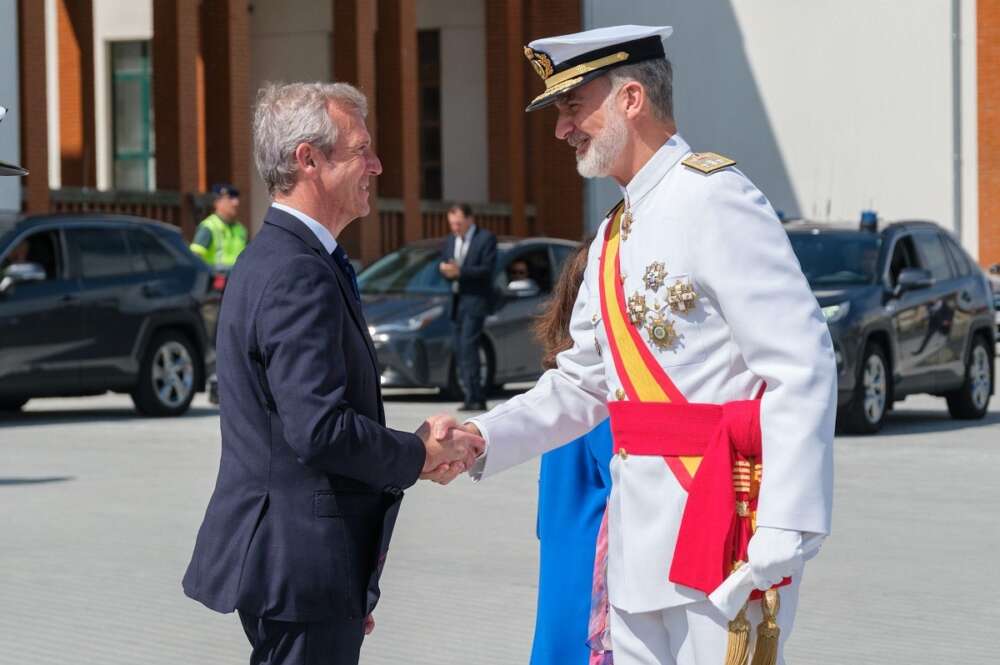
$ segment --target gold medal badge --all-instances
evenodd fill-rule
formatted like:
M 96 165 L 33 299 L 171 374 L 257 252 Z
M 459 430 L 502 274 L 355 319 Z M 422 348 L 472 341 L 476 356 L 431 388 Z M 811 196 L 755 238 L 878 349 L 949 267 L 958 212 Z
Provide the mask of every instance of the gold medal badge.
M 695 308 L 698 296 L 690 282 L 677 281 L 668 288 L 667 302 L 671 310 L 676 313 L 686 313 L 691 311 Z
M 663 286 L 668 273 L 663 262 L 655 262 L 646 267 L 643 279 L 646 289 L 655 293 Z
M 677 336 L 673 322 L 666 319 L 662 313 L 658 312 L 651 317 L 647 323 L 646 328 L 650 343 L 660 350 L 665 350 L 671 348 L 677 340 Z

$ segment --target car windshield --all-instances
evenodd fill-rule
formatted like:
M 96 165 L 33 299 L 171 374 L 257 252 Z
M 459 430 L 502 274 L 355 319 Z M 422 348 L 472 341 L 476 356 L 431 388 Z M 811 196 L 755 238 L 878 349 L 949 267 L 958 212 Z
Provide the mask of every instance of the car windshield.
M 838 233 L 801 232 L 789 234 L 792 247 L 811 286 L 821 286 L 851 284 L 870 284 L 876 281 L 876 270 L 881 243 L 880 236 L 867 233 Z
M 364 294 L 408 293 L 413 294 L 446 294 L 450 292 L 450 286 L 447 280 L 439 273 L 440 249 L 432 246 L 403 247 L 383 257 L 361 272 L 358 278 L 359 289 Z

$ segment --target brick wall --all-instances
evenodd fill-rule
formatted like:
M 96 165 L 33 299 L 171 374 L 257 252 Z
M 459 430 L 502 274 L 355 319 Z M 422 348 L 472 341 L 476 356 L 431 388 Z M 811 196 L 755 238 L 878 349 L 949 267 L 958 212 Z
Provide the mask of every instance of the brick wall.
M 60 144 L 61 179 L 62 186 L 94 186 L 96 182 L 96 133 L 94 111 L 93 30 L 93 9 L 91 0 L 61 0 L 57 3 L 58 23 L 59 124 Z
M 504 2 L 486 2 L 487 46 L 488 142 L 490 159 L 489 178 L 490 200 L 500 202 L 509 202 L 511 194 L 511 177 L 524 177 L 527 203 L 535 205 L 536 213 L 527 230 L 529 234 L 579 239 L 583 231 L 583 184 L 575 169 L 575 160 L 572 151 L 554 137 L 555 111 L 546 109 L 525 115 L 523 135 L 513 136 L 509 118 L 505 112 L 509 82 L 509 49 L 515 49 L 524 84 L 517 103 L 521 109 L 544 89 L 544 85 L 521 54 L 522 46 L 537 38 L 580 31 L 583 24 L 578 0 L 523 0 L 522 43 L 509 44 Z M 506 158 L 510 141 L 523 141 L 525 166 L 523 171 L 511 168 Z
M 20 0 L 18 8 L 19 34 L 20 117 L 21 139 L 21 164 L 31 172 L 25 177 L 26 194 L 24 212 L 35 213 L 47 212 L 49 207 L 48 144 L 46 106 L 46 77 L 45 16 L 44 3 L 33 0 Z
M 977 28 L 978 109 L 979 203 L 979 261 L 984 267 L 1000 261 L 1000 0 L 977 0 Z
M 528 154 L 528 200 L 536 206 L 535 228 L 531 231 L 536 234 L 580 240 L 585 226 L 583 218 L 583 179 L 577 174 L 574 152 L 565 143 L 554 136 L 557 113 L 553 106 L 527 114 Z M 582 30 L 581 3 L 575 0 L 533 0 L 528 4 L 525 42 L 548 36 L 577 32 Z M 525 105 L 544 90 L 544 85 L 525 59 L 521 60 L 528 73 L 525 77 Z

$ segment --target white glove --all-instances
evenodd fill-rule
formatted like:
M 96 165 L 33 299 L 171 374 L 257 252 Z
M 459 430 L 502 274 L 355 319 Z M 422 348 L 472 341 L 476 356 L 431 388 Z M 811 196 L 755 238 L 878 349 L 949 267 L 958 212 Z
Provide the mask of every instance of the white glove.
M 799 573 L 803 567 L 803 534 L 797 531 L 768 527 L 758 527 L 748 545 L 747 553 L 753 585 L 756 589 L 765 590 L 779 583 L 785 578 Z

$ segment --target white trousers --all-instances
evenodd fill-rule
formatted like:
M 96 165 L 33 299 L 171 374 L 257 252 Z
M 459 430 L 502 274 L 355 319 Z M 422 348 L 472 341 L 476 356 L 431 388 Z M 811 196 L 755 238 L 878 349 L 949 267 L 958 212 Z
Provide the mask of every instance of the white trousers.
M 611 606 L 610 631 L 615 665 L 724 665 L 728 639 L 728 620 L 706 600 L 652 612 L 628 613 Z M 783 648 L 792 630 L 798 599 L 800 575 L 788 585 L 779 589 L 780 605 L 777 619 L 780 629 L 778 665 L 784 665 Z M 756 629 L 762 618 L 760 601 L 753 601 L 748 608 L 747 617 L 751 625 L 751 646 L 756 640 Z

